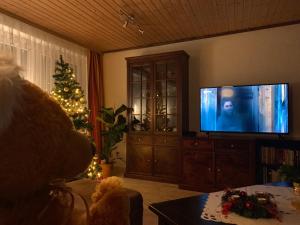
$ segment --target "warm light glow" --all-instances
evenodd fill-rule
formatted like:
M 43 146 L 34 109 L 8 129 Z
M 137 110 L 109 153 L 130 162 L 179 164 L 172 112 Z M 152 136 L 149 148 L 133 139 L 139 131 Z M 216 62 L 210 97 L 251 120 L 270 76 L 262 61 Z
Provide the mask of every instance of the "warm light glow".
M 221 95 L 222 93 L 222 97 L 232 97 L 234 95 L 234 91 L 230 88 L 223 88 L 222 91 Z

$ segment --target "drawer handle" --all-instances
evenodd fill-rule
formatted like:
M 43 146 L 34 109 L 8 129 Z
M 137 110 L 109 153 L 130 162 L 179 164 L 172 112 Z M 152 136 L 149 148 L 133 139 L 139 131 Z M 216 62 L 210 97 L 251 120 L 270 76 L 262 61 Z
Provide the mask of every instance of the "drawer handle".
M 145 161 L 150 162 L 152 161 L 149 159 Z
M 221 171 L 221 169 L 218 168 L 217 171 L 219 174 Z

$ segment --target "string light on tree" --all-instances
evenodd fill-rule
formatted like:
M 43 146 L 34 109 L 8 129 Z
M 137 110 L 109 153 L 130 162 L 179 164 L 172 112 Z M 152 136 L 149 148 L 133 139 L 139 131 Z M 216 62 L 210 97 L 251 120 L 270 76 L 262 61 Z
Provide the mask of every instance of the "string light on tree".
M 94 179 L 99 179 L 97 180 L 101 179 L 102 174 L 101 173 L 101 168 L 99 162 L 99 158 L 95 155 L 93 158 L 93 159 L 88 168 L 87 175 L 89 178 Z

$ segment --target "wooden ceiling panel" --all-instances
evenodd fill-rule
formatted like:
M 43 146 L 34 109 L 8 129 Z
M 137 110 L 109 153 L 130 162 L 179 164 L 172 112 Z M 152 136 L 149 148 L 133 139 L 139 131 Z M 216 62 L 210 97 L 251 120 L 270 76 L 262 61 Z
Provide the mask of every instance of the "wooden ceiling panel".
M 0 0 L 0 10 L 5 13 L 70 40 L 92 49 L 103 52 L 157 45 L 181 41 L 220 35 L 281 25 L 300 23 L 300 0 L 295 0 Z M 120 14 L 120 9 L 134 17 L 135 25 L 130 24 L 124 29 L 124 18 Z M 138 27 L 145 31 L 142 35 L 138 30 Z

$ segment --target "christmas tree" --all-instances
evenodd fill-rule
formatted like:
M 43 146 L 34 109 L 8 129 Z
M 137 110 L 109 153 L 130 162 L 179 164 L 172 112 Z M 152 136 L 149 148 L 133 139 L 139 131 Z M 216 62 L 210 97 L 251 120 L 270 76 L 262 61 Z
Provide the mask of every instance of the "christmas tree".
M 79 84 L 75 79 L 76 77 L 74 73 L 72 68 L 70 67 L 68 63 L 65 63 L 61 55 L 60 58 L 56 63 L 55 74 L 53 75 L 54 81 L 55 86 L 52 91 L 51 94 L 54 98 L 61 106 L 65 111 L 72 121 L 76 130 L 78 130 L 83 133 L 88 135 L 89 131 L 90 131 L 91 127 L 88 121 L 88 114 L 89 112 L 86 106 L 86 102 L 85 100 L 83 91 Z
M 90 132 L 92 127 L 89 122 L 88 119 L 89 110 L 86 106 L 86 101 L 84 97 L 84 93 L 80 85 L 76 80 L 76 77 L 73 70 L 68 63 L 65 63 L 61 55 L 58 61 L 57 59 L 55 70 L 55 74 L 53 75 L 54 81 L 55 86 L 51 92 L 51 96 L 58 102 L 70 118 L 71 119 L 76 130 L 86 135 L 92 142 Z M 97 156 L 95 156 L 92 161 L 88 169 L 86 176 L 93 178 L 100 178 L 100 168 Z

